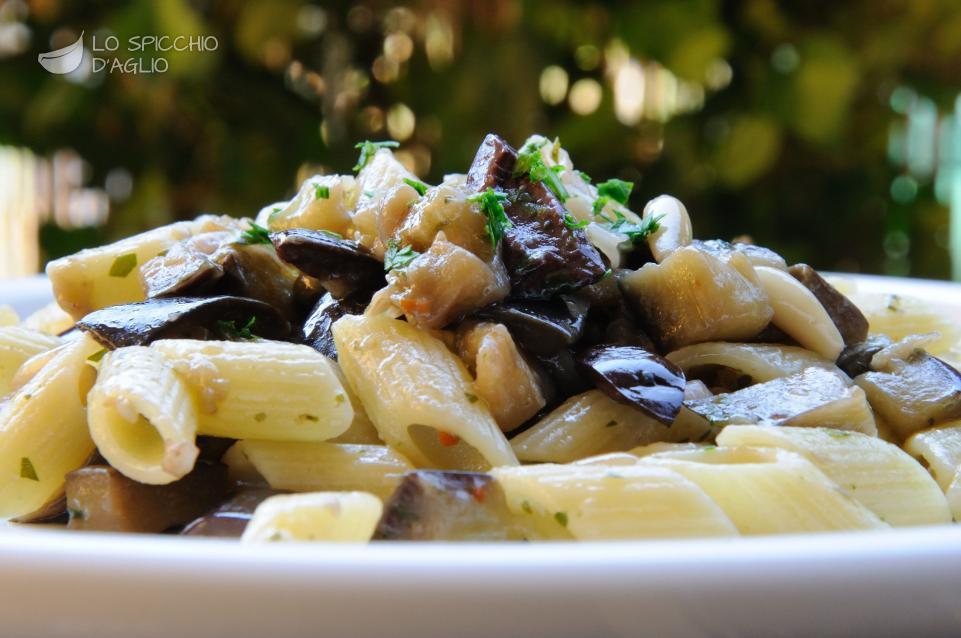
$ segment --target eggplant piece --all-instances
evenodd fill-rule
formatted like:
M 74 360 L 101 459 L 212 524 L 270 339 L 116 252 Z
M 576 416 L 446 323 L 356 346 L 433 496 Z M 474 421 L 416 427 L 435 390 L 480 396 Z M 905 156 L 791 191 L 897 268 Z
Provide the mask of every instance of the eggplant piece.
M 112 349 L 129 346 L 146 345 L 161 339 L 189 338 L 194 339 L 222 339 L 231 335 L 224 335 L 225 322 L 239 329 L 254 320 L 249 329 L 258 336 L 269 339 L 285 339 L 290 333 L 290 325 L 274 308 L 260 301 L 243 297 L 220 296 L 207 298 L 171 297 L 104 308 L 89 314 L 76 325 L 106 347 Z
M 664 351 L 671 351 L 686 345 L 707 341 L 739 341 L 753 337 L 766 327 L 774 315 L 767 296 L 754 277 L 749 264 L 747 274 L 738 269 L 734 259 L 727 263 L 709 253 L 687 246 L 675 250 L 660 264 L 649 263 L 619 281 L 626 298 L 633 305 L 648 332 Z
M 199 235 L 174 244 L 165 253 L 147 261 L 140 269 L 148 299 L 176 296 L 200 296 L 211 289 L 224 275 L 224 270 L 221 264 L 217 263 L 213 256 L 223 244 L 230 241 L 235 233 L 221 232 L 212 232 Z
M 750 384 L 766 382 L 778 378 L 798 373 L 809 367 L 819 367 L 836 373 L 837 369 L 833 363 L 808 350 L 798 347 L 768 344 L 717 342 L 708 342 L 685 347 L 670 353 L 665 358 L 680 367 L 688 377 L 703 378 L 697 373 L 708 368 L 719 368 L 732 371 L 738 376 L 746 376 Z
M 385 276 L 383 264 L 368 249 L 356 242 L 336 237 L 328 233 L 304 229 L 291 229 L 271 234 L 271 239 L 280 259 L 294 266 L 302 272 L 323 282 L 333 282 L 342 283 L 353 290 L 374 290 L 385 286 Z
M 573 352 L 569 349 L 562 349 L 550 354 L 544 355 L 529 353 L 531 358 L 536 365 L 537 369 L 556 391 L 555 393 L 544 392 L 548 397 L 549 405 L 590 389 L 591 385 L 579 371 Z
M 849 384 L 841 374 L 818 367 L 809 367 L 799 373 L 748 387 L 735 392 L 719 394 L 709 398 L 685 402 L 685 407 L 712 426 L 724 426 L 734 424 L 753 424 L 813 427 L 828 427 L 857 431 L 876 437 L 877 430 L 872 411 L 862 390 Z
M 543 183 L 530 180 L 526 175 L 512 175 L 518 152 L 498 136 L 489 133 L 478 150 L 467 176 L 467 188 L 473 192 L 482 192 L 489 188 L 499 189 L 508 196 L 504 206 L 505 212 L 512 225 L 505 230 L 502 245 L 502 257 L 510 277 L 512 297 L 523 299 L 546 299 L 560 292 L 573 290 L 598 282 L 608 269 L 601 255 L 591 243 L 582 229 L 571 228 L 564 222 L 568 213 L 556 196 Z
M 787 269 L 789 273 L 802 284 L 816 297 L 830 317 L 840 333 L 846 346 L 850 346 L 862 342 L 867 338 L 869 326 L 866 318 L 858 307 L 817 273 L 814 269 L 805 264 L 796 264 Z
M 364 291 L 341 299 L 335 299 L 330 293 L 326 293 L 316 304 L 304 324 L 302 331 L 304 343 L 333 360 L 337 361 L 337 352 L 331 329 L 334 323 L 343 316 L 349 314 L 362 314 L 369 303 L 369 298 Z
M 871 405 L 885 423 L 895 430 L 900 437 L 906 438 L 920 430 L 961 416 L 961 373 L 946 362 L 929 354 L 920 348 L 916 348 L 903 356 L 885 356 L 885 351 L 880 352 L 872 358 L 872 371 L 859 375 L 854 382 L 865 391 Z M 898 348 L 901 344 L 894 344 L 890 349 Z
M 89 466 L 67 474 L 65 486 L 70 529 L 105 531 L 158 533 L 193 520 L 222 502 L 232 490 L 225 465 L 201 462 L 187 475 L 178 481 L 165 485 L 145 485 L 129 479 L 110 466 Z
M 642 348 L 626 346 L 596 346 L 580 354 L 577 361 L 593 380 L 596 387 L 609 397 L 624 404 L 637 408 L 663 424 L 670 425 L 679 413 L 683 402 L 686 379 L 681 369 L 669 361 Z
M 543 355 L 548 355 L 575 344 L 583 336 L 585 320 L 589 307 L 587 303 L 573 298 L 546 300 L 509 300 L 483 308 L 476 313 L 473 317 L 503 324 L 509 331 L 518 344 L 528 352 Z
M 881 334 L 870 336 L 861 342 L 847 346 L 842 352 L 837 361 L 837 366 L 853 379 L 862 374 L 871 370 L 871 362 L 875 354 L 892 345 L 892 340 L 886 335 Z
M 287 493 L 281 490 L 265 489 L 245 489 L 236 494 L 228 500 L 222 503 L 213 510 L 188 523 L 180 533 L 187 536 L 200 536 L 230 538 L 240 538 L 259 504 L 271 496 Z
M 400 485 L 385 505 L 384 512 L 373 536 L 374 540 L 496 541 L 506 540 L 523 540 L 523 534 L 508 510 L 503 490 L 489 474 L 451 471 L 416 471 L 405 474 Z

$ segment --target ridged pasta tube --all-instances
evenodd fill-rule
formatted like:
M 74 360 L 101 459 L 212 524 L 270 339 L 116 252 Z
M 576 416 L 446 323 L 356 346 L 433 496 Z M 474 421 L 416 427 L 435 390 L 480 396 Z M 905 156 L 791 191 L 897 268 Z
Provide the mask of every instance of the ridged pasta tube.
M 383 508 L 382 501 L 372 494 L 361 492 L 317 492 L 304 494 L 272 496 L 258 506 L 242 537 L 242 543 L 303 541 L 348 542 L 365 542 L 369 541 L 381 516 Z
M 0 397 L 4 397 L 13 389 L 12 383 L 18 369 L 29 359 L 36 355 L 56 348 L 62 342 L 59 338 L 17 326 L 0 327 Z
M 906 451 L 925 463 L 941 488 L 945 492 L 950 509 L 956 521 L 961 521 L 961 420 L 947 423 L 918 433 L 909 438 L 905 444 Z

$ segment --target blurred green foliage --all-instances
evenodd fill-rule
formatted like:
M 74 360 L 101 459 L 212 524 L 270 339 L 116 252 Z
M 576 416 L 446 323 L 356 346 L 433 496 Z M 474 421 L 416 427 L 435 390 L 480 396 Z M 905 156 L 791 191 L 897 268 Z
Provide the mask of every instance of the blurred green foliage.
M 824 268 L 946 278 L 949 272 L 947 210 L 936 203 L 931 186 L 922 180 L 916 194 L 897 202 L 890 193 L 892 181 L 904 170 L 886 160 L 890 128 L 902 118 L 888 103 L 894 89 L 911 85 L 947 113 L 961 89 L 961 2 L 858 0 L 840 3 L 776 3 L 772 1 L 657 0 L 652 2 L 586 3 L 561 0 L 462 2 L 322 2 L 315 7 L 299 0 L 269 2 L 161 0 L 98 3 L 32 0 L 25 22 L 33 34 L 27 51 L 0 61 L 0 143 L 26 146 L 42 154 L 66 146 L 76 149 L 92 166 L 91 184 L 102 184 L 109 171 L 122 167 L 133 175 L 132 196 L 114 204 L 106 236 L 115 237 L 208 210 L 246 216 L 292 192 L 298 168 L 305 163 L 344 172 L 354 163 L 356 140 L 389 137 L 382 120 L 399 103 L 409 108 L 417 122 L 405 144 L 429 181 L 466 168 L 485 132 L 497 131 L 517 144 L 534 131 L 559 136 L 579 167 L 595 177 L 616 176 L 635 181 L 634 208 L 661 191 L 676 194 L 689 206 L 698 236 L 729 238 L 746 232 L 793 260 Z M 97 75 L 82 84 L 44 73 L 35 62 L 65 28 L 102 36 L 215 34 L 218 51 L 170 53 L 168 73 L 148 75 Z M 694 112 L 624 124 L 616 117 L 608 54 L 615 38 L 637 59 L 657 61 L 681 80 L 706 88 L 703 106 Z M 549 64 L 565 69 L 571 81 L 592 77 L 604 88 L 598 108 L 578 115 L 566 100 L 550 106 L 542 99 L 538 81 Z M 46 232 L 45 249 L 53 256 L 100 235 Z M 409 36 L 413 54 L 385 67 L 385 37 L 395 32 Z

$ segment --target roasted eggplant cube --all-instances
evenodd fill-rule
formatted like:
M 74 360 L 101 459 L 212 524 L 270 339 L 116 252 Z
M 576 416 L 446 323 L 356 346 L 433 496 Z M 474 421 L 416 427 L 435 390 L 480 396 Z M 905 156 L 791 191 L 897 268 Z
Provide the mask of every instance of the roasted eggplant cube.
M 823 278 L 812 268 L 805 264 L 797 264 L 789 267 L 788 272 L 801 283 L 816 297 L 830 317 L 840 333 L 847 347 L 863 341 L 867 338 L 869 326 L 866 318 L 857 306 Z
M 384 513 L 373 536 L 375 540 L 493 541 L 501 540 L 522 540 L 523 536 L 507 508 L 503 491 L 490 474 L 448 471 L 416 471 L 405 474 L 400 484 L 385 506 Z
M 221 504 L 213 510 L 186 525 L 180 534 L 191 536 L 203 536 L 229 538 L 240 538 L 258 505 L 268 498 L 286 492 L 269 489 L 252 489 L 243 490 Z

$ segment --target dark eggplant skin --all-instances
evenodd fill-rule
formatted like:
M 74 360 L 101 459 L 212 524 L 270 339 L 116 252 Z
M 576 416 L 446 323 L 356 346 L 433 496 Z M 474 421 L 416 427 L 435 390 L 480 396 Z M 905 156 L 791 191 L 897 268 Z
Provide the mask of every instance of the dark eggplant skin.
M 891 339 L 884 334 L 870 336 L 866 339 L 856 344 L 847 346 L 841 353 L 836 363 L 849 377 L 853 378 L 872 370 L 871 361 L 875 354 L 893 343 Z
M 77 326 L 108 349 L 132 346 L 144 346 L 161 339 L 185 338 L 207 340 L 225 339 L 221 322 L 234 322 L 235 327 L 242 328 L 252 317 L 256 320 L 250 330 L 257 336 L 269 339 L 285 340 L 290 334 L 290 324 L 272 307 L 260 301 L 241 297 L 219 296 L 206 298 L 179 297 L 163 298 L 104 308 L 89 314 L 78 322 Z
M 474 541 L 519 540 L 523 538 L 521 531 L 513 522 L 502 489 L 492 476 L 481 473 L 454 471 L 422 470 L 406 473 L 394 493 L 385 504 L 382 517 L 373 535 L 373 540 L 450 541 Z
M 590 306 L 582 300 L 571 299 L 535 300 L 509 300 L 485 307 L 475 313 L 474 317 L 503 324 L 510 332 L 514 340 L 527 352 L 539 355 L 549 355 L 576 343 L 583 336 L 585 319 Z
M 862 342 L 867 338 L 869 327 L 868 321 L 858 307 L 823 278 L 812 268 L 805 264 L 794 264 L 788 270 L 789 274 L 805 286 L 818 300 L 831 318 L 841 335 L 846 346 L 850 346 Z
M 641 410 L 662 423 L 670 425 L 678 415 L 682 406 L 686 381 L 683 371 L 675 365 L 660 356 L 638 347 L 628 346 L 607 345 L 593 347 L 581 353 L 577 359 L 580 366 L 594 382 L 597 388 L 613 399 Z
M 322 354 L 336 361 L 338 357 L 331 329 L 333 324 L 344 315 L 351 314 L 362 314 L 369 303 L 369 297 L 363 293 L 358 293 L 341 299 L 337 299 L 327 292 L 317 303 L 309 315 L 302 328 L 303 342 Z
M 258 505 L 271 496 L 286 493 L 279 490 L 252 488 L 242 490 L 213 510 L 187 524 L 180 533 L 187 536 L 199 536 L 229 538 L 237 538 L 241 537 Z
M 323 232 L 304 229 L 291 229 L 273 233 L 270 236 L 279 257 L 305 274 L 323 281 L 335 281 L 345 284 L 354 290 L 374 290 L 383 287 L 386 283 L 383 264 L 363 246 L 353 241 L 336 237 Z
M 582 229 L 570 228 L 565 224 L 566 208 L 543 183 L 531 181 L 527 175 L 512 176 L 518 152 L 499 136 L 489 134 L 479 148 L 468 173 L 467 188 L 480 193 L 491 187 L 504 192 L 508 199 L 504 204 L 505 212 L 512 224 L 504 233 L 501 255 L 510 277 L 512 298 L 521 299 L 547 299 L 558 293 L 575 290 L 599 281 L 607 270 L 603 257 L 590 243 Z

